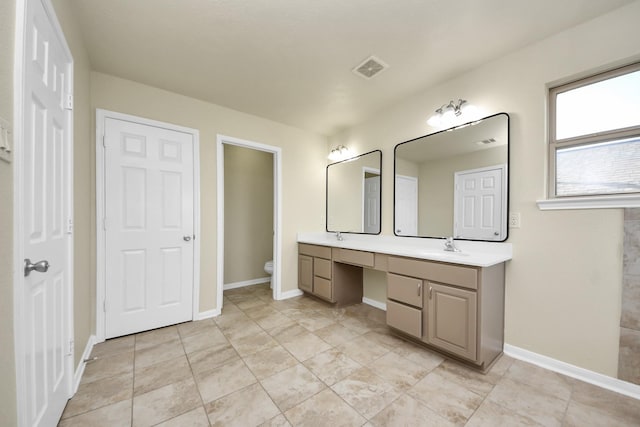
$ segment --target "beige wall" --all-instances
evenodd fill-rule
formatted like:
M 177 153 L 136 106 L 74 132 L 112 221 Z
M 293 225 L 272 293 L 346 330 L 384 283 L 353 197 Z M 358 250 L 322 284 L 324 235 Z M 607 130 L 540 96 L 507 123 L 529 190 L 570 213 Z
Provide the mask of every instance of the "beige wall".
M 0 424 L 10 426 L 17 423 L 14 354 L 15 356 L 13 325 L 13 281 L 12 277 L 13 247 L 13 181 L 12 177 L 13 171 L 12 165 L 0 160 L 0 336 L 0 378 L 3 378 L 3 383 L 0 387 Z M 15 19 L 15 0 L 0 1 L 0 116 L 12 124 L 13 118 L 13 67 Z
M 91 76 L 91 100 L 93 109 L 98 108 L 154 119 L 197 129 L 200 131 L 201 209 L 201 267 L 200 310 L 205 311 L 219 307 L 216 298 L 216 220 L 216 157 L 216 135 L 220 134 L 252 141 L 282 148 L 282 288 L 284 292 L 297 289 L 297 232 L 307 230 L 322 230 L 324 226 L 324 173 L 326 162 L 327 147 L 325 138 L 302 130 L 216 105 L 130 81 L 99 73 L 93 72 Z M 92 158 L 92 174 L 96 163 Z
M 225 202 L 224 223 L 225 244 L 224 249 L 224 283 L 226 284 L 267 277 L 264 268 L 265 262 L 273 259 L 273 187 L 273 154 L 248 148 L 224 144 L 224 198 Z
M 522 228 L 510 230 L 509 240 L 513 245 L 514 259 L 507 264 L 505 338 L 507 343 L 575 365 L 615 377 L 617 370 L 621 288 L 622 211 L 618 209 L 566 211 L 539 211 L 534 201 L 545 197 L 546 165 L 546 86 L 550 84 L 640 57 L 640 28 L 637 24 L 640 13 L 640 1 L 530 46 L 407 99 L 358 126 L 349 129 L 330 141 L 329 147 L 340 143 L 363 150 L 383 148 L 383 234 L 392 234 L 393 181 L 388 172 L 393 170 L 393 148 L 395 144 L 433 132 L 426 124 L 427 117 L 444 101 L 461 96 L 482 108 L 487 115 L 505 111 L 511 115 L 511 173 L 510 210 L 522 214 Z

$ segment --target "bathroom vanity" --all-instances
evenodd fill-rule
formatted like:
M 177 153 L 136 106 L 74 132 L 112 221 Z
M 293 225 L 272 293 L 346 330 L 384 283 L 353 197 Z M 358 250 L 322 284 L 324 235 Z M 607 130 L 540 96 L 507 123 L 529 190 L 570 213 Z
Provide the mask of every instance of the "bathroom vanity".
M 299 289 L 335 305 L 345 305 L 363 302 L 363 269 L 367 268 L 385 272 L 387 277 L 387 324 L 394 332 L 472 364 L 483 371 L 502 353 L 504 324 L 504 284 L 505 262 L 511 258 L 511 245 L 479 242 L 457 242 L 462 252 L 444 252 L 441 239 L 411 239 L 388 236 L 350 235 L 340 242 L 330 233 L 301 233 L 298 237 L 299 259 Z

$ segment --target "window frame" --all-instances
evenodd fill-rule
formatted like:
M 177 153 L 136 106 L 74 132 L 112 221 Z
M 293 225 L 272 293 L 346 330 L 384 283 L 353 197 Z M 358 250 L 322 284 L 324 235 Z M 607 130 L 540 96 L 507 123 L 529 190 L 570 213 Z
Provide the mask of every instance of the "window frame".
M 611 207 L 635 207 L 640 206 L 640 192 L 578 195 L 556 195 L 557 184 L 556 179 L 556 155 L 557 149 L 593 145 L 633 137 L 640 137 L 640 125 L 599 132 L 573 137 L 560 139 L 556 139 L 556 101 L 559 94 L 606 80 L 635 72 L 640 71 L 640 61 L 628 65 L 548 88 L 548 118 L 549 122 L 548 133 L 548 200 L 538 202 L 539 209 L 565 209 Z

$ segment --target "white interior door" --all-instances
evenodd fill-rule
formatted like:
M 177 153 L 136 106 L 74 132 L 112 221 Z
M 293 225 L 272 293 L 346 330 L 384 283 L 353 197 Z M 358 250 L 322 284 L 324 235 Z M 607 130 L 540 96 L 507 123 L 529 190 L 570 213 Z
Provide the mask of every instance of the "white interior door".
M 22 237 L 21 245 L 24 256 L 24 275 L 21 287 L 22 308 L 15 322 L 22 336 L 16 337 L 18 353 L 17 368 L 23 373 L 18 406 L 22 425 L 47 426 L 56 425 L 71 393 L 71 379 L 73 375 L 73 350 L 71 330 L 72 317 L 71 294 L 72 290 L 71 181 L 71 142 L 72 114 L 66 101 L 72 92 L 72 59 L 55 19 L 39 0 L 28 0 L 26 4 L 26 21 L 24 45 L 24 76 L 22 145 L 20 150 L 18 191 L 21 200 L 18 230 Z
M 504 191 L 504 184 L 505 170 L 504 166 L 497 166 L 487 168 L 456 172 L 455 176 L 454 227 L 455 238 L 491 240 L 503 240 L 506 232 L 505 222 L 506 208 L 506 195 Z
M 178 323 L 192 319 L 194 248 L 194 222 L 193 135 L 186 133 L 149 125 L 106 117 L 104 139 L 105 153 L 105 337 L 110 338 Z
M 395 234 L 399 236 L 417 236 L 418 232 L 418 227 L 417 223 L 418 215 L 418 185 L 417 178 L 396 175 L 395 190 Z
M 364 202 L 363 209 L 364 215 L 363 222 L 364 226 L 363 231 L 366 233 L 372 233 L 376 234 L 380 232 L 381 228 L 380 219 L 380 175 L 376 176 L 372 176 L 364 178 Z

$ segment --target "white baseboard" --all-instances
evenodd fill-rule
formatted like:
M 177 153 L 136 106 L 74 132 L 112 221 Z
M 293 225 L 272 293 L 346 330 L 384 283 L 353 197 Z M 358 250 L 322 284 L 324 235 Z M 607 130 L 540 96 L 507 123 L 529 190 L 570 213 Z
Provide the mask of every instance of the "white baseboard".
M 271 278 L 267 277 L 265 278 L 261 278 L 248 280 L 244 281 L 236 282 L 225 284 L 222 286 L 224 291 L 243 287 L 256 285 L 270 282 Z
M 512 357 L 579 380 L 622 394 L 636 399 L 640 399 L 640 386 L 579 367 L 539 354 L 511 345 L 504 343 L 504 353 Z
M 363 303 L 385 311 L 386 311 L 386 303 L 381 302 L 371 299 L 364 297 L 363 296 L 362 301 Z
M 201 312 L 200 312 L 195 316 L 194 321 L 202 320 L 215 317 L 221 315 L 221 310 L 219 309 L 211 309 L 213 310 L 209 310 Z
M 72 395 L 74 395 L 77 391 L 85 369 L 86 365 L 86 361 L 90 356 L 93 348 L 96 343 L 96 335 L 91 335 L 88 339 L 84 350 L 80 360 L 74 374 Z
M 299 289 L 296 289 L 285 292 L 281 292 L 279 300 L 283 300 L 303 295 L 303 292 Z

